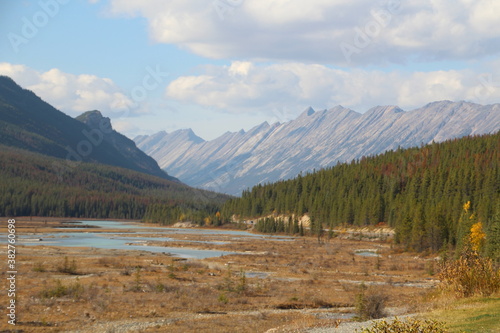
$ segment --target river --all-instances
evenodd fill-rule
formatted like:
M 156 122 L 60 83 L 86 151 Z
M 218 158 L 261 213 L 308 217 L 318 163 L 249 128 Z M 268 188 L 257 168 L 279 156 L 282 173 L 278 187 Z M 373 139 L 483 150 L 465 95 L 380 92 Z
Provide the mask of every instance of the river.
M 112 221 L 89 221 L 83 220 L 73 224 L 71 228 L 61 228 L 59 233 L 53 233 L 22 235 L 18 235 L 20 244 L 33 246 L 34 245 L 80 247 L 90 247 L 103 249 L 136 250 L 164 253 L 183 258 L 192 258 L 201 259 L 239 253 L 217 250 L 205 250 L 187 247 L 174 247 L 152 246 L 145 244 L 149 241 L 167 241 L 186 242 L 194 244 L 199 243 L 223 244 L 228 242 L 206 241 L 191 241 L 168 237 L 168 235 L 190 234 L 203 235 L 222 235 L 226 236 L 257 238 L 279 241 L 286 241 L 294 238 L 283 236 L 275 236 L 254 234 L 246 231 L 191 228 L 176 228 L 144 226 L 139 223 Z M 162 237 L 155 237 L 147 235 L 148 231 L 157 235 L 161 233 Z M 102 229 L 124 230 L 122 232 L 107 232 Z M 132 234 L 141 234 L 141 237 L 133 237 Z M 78 223 L 82 223 L 82 227 L 78 229 Z M 94 228 L 98 228 L 99 232 L 93 232 Z

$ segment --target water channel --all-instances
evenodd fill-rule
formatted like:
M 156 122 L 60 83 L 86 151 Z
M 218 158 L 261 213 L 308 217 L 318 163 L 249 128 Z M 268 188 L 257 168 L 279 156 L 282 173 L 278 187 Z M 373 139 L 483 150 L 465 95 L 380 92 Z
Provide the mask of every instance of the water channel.
M 81 221 L 71 224 L 71 228 L 61 228 L 59 233 L 54 233 L 23 235 L 18 235 L 18 240 L 21 245 L 34 245 L 80 247 L 90 247 L 103 249 L 136 250 L 164 253 L 183 258 L 192 258 L 201 259 L 238 253 L 219 250 L 207 250 L 185 247 L 167 247 L 146 245 L 148 241 L 169 241 L 197 243 L 224 244 L 228 242 L 212 241 L 193 241 L 167 237 L 171 235 L 185 234 L 224 236 L 235 239 L 248 238 L 257 238 L 275 241 L 285 241 L 293 239 L 292 237 L 254 234 L 246 231 L 188 228 L 151 227 L 131 222 L 105 221 Z M 122 230 L 124 232 L 112 232 L 100 231 L 105 229 Z M 140 237 L 133 237 L 132 234 L 140 234 Z M 154 231 L 154 236 L 146 233 Z M 159 234 L 166 237 L 158 237 Z M 99 230 L 98 233 L 92 230 Z

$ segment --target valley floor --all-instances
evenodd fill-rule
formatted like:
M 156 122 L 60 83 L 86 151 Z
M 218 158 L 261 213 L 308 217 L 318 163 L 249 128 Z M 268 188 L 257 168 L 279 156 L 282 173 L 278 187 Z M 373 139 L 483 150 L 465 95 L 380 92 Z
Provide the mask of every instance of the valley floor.
M 161 253 L 150 253 L 142 251 L 42 246 L 19 246 L 17 254 L 16 326 L 9 325 L 4 315 L 0 324 L 0 331 L 15 330 L 26 332 L 276 332 L 306 331 L 323 327 L 335 327 L 354 318 L 357 295 L 361 293 L 378 295 L 386 300 L 387 315 L 403 315 L 420 311 L 425 296 L 438 282 L 434 274 L 437 269 L 435 260 L 397 251 L 386 241 L 363 241 L 335 238 L 319 243 L 316 238 L 306 237 L 275 240 L 226 235 L 179 233 L 167 236 L 176 239 L 163 244 L 170 246 L 194 246 L 184 241 L 215 241 L 220 243 L 196 243 L 196 248 L 234 251 L 242 254 L 200 259 L 181 259 Z M 56 232 L 60 221 L 50 220 L 45 223 L 38 221 L 18 221 L 16 232 L 22 234 Z M 0 256 L 7 258 L 6 249 L 2 246 Z M 1 280 L 6 281 L 7 271 L 2 271 Z M 74 232 L 87 232 L 83 229 Z

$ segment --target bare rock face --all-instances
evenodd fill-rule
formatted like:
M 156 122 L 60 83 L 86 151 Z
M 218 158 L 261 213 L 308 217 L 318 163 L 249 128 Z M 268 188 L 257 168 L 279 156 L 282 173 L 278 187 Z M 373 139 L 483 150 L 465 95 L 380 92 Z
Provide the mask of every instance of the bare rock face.
M 108 129 L 105 131 L 99 131 L 100 135 L 95 138 L 96 140 L 101 139 L 101 134 L 103 140 L 109 144 L 130 162 L 151 174 L 174 181 L 179 182 L 179 180 L 174 177 L 169 176 L 166 171 L 160 169 L 156 161 L 141 150 L 137 148 L 135 142 L 114 130 L 112 127 L 110 118 L 103 116 L 100 111 L 96 110 L 91 111 L 86 111 L 75 119 L 83 123 L 93 130 L 99 130 L 103 128 Z
M 270 125 L 266 122 L 246 132 L 227 133 L 209 142 L 198 137 L 190 130 L 181 130 L 170 133 L 160 132 L 150 136 L 141 136 L 134 139 L 138 147 L 157 160 L 160 167 L 189 185 L 240 196 L 241 191 L 258 184 L 296 177 L 300 172 L 304 173 L 370 155 L 374 155 L 400 147 L 404 148 L 466 136 L 493 133 L 500 130 L 500 104 L 482 105 L 465 102 L 440 101 L 431 103 L 421 108 L 406 112 L 396 106 L 377 106 L 362 114 L 340 106 L 328 110 L 318 111 L 308 108 L 296 119 L 282 124 L 278 123 Z

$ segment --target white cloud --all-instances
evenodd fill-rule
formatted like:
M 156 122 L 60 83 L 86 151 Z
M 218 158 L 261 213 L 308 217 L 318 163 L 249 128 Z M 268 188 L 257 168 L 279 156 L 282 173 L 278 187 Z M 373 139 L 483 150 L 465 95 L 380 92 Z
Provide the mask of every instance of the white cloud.
M 311 0 L 307 1 L 293 0 L 216 0 L 212 1 L 198 0 L 171 0 L 167 2 L 159 0 L 111 0 L 109 11 L 115 15 L 142 16 L 148 20 L 151 38 L 156 42 L 176 44 L 200 55 L 213 58 L 242 58 L 255 60 L 274 59 L 293 61 L 303 61 L 341 65 L 400 63 L 417 59 L 425 61 L 432 60 L 467 59 L 496 54 L 500 51 L 500 21 L 496 15 L 500 10 L 500 2 L 491 0 L 379 0 Z M 346 52 L 345 45 L 351 46 L 350 52 Z
M 239 75 L 244 76 L 248 75 L 249 72 L 252 66 L 252 62 L 249 62 L 233 61 L 229 69 L 229 73 L 232 75 Z
M 0 63 L 0 74 L 8 76 L 13 79 L 24 88 L 31 90 L 47 102 L 60 110 L 73 116 L 75 116 L 85 111 L 97 109 L 106 113 L 119 113 L 125 115 L 132 111 L 136 111 L 133 101 L 110 79 L 85 74 L 77 75 L 65 73 L 58 69 L 54 69 L 44 72 L 40 72 L 23 65 L 16 65 L 8 63 Z
M 495 71 L 488 71 L 484 74 L 470 70 L 457 70 L 408 73 L 400 71 L 384 72 L 376 70 L 353 70 L 349 71 L 329 68 L 323 65 L 294 63 L 287 63 L 266 65 L 235 62 L 229 66 L 207 66 L 203 74 L 196 76 L 184 76 L 172 81 L 166 90 L 167 96 L 180 101 L 218 108 L 237 113 L 279 110 L 296 110 L 310 105 L 316 108 L 328 108 L 339 104 L 362 112 L 373 106 L 393 104 L 409 109 L 421 106 L 435 100 L 467 100 L 483 104 L 499 102 L 500 98 L 500 71 L 493 62 L 490 67 Z

